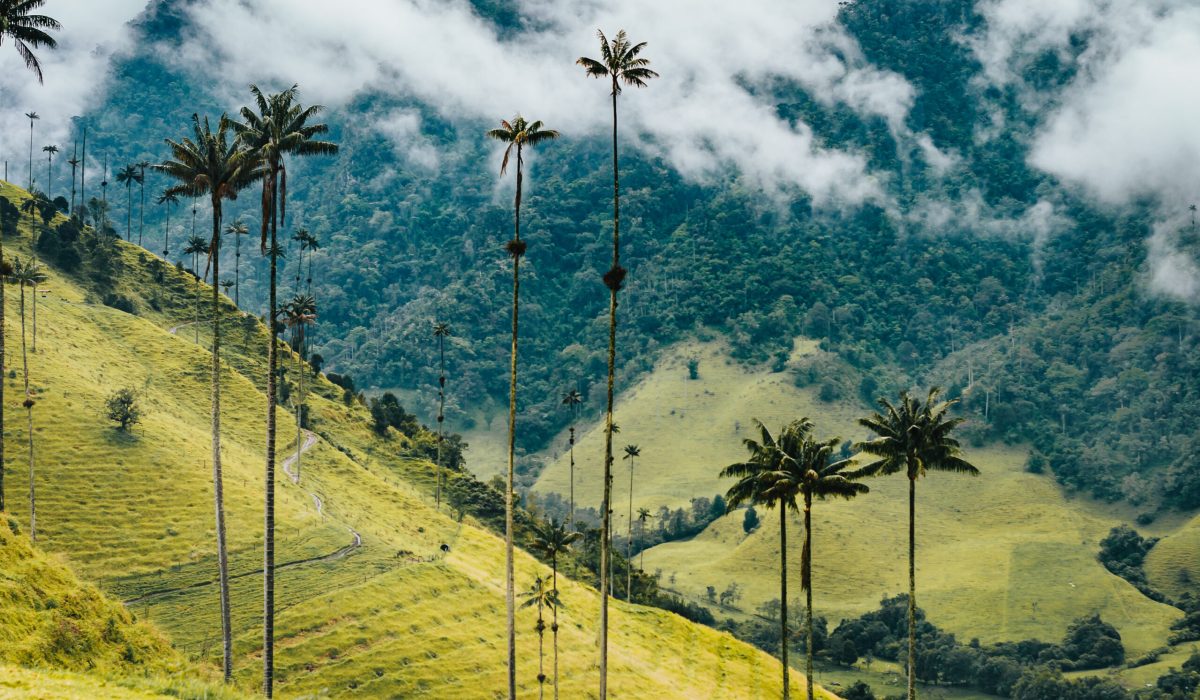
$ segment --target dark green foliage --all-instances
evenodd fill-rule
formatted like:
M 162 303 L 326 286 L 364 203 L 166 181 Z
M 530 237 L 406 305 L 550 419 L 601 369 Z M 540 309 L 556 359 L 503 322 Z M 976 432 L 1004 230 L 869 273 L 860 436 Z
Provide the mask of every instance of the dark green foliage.
M 760 522 L 757 513 L 753 507 L 747 508 L 744 516 L 742 525 L 744 532 L 748 534 L 754 531 L 759 526 Z
M 137 310 L 135 302 L 128 297 L 117 293 L 108 293 L 103 298 L 103 303 L 108 306 L 130 314 L 136 314 Z
M 394 394 L 388 392 L 379 397 L 375 397 L 370 400 L 370 411 L 373 422 L 373 428 L 379 435 L 386 435 L 389 427 L 393 428 L 403 434 L 413 436 L 421 429 L 416 417 L 406 412 Z
M 1093 677 L 1085 677 L 1073 680 L 1065 679 L 1059 671 L 1043 667 L 1026 671 L 1014 686 L 1011 697 L 1015 700 L 1126 700 L 1130 697 L 1128 692 L 1118 684 L 1110 680 Z
M 131 389 L 125 388 L 117 391 L 106 400 L 106 419 L 117 423 L 120 431 L 127 432 L 140 421 L 140 407 L 138 406 L 136 393 Z
M 1144 538 L 1126 524 L 1111 529 L 1109 533 L 1100 543 L 1099 559 L 1106 569 L 1129 582 L 1145 595 L 1153 600 L 1170 604 L 1166 596 L 1152 588 L 1147 580 L 1143 566 L 1145 557 L 1157 542 L 1158 538 Z
M 856 681 L 852 686 L 839 691 L 841 697 L 845 700 L 877 700 L 875 695 L 869 685 L 862 681 Z

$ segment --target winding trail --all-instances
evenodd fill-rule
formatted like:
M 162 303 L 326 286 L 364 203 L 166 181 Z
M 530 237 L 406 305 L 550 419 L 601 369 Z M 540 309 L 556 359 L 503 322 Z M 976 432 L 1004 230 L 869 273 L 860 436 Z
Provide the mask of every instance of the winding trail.
M 168 331 L 170 334 L 175 335 L 179 329 L 198 323 L 199 322 L 194 320 L 186 322 L 180 324 L 169 328 Z
M 352 536 L 351 543 L 327 554 L 276 564 L 276 571 L 312 563 L 342 559 L 356 549 L 362 546 L 362 539 L 360 534 L 352 528 L 346 527 Z M 127 606 L 140 602 L 144 602 L 174 594 L 180 592 L 215 585 L 218 581 L 214 579 L 202 581 L 179 587 L 154 590 L 124 601 Z M 301 446 L 300 450 L 285 458 L 281 463 L 282 470 L 296 483 L 296 475 L 289 469 L 299 455 L 311 448 L 317 441 L 317 435 L 305 430 L 306 439 Z M 312 498 L 319 516 L 324 517 L 323 501 L 315 492 L 304 491 Z M 263 574 L 262 567 L 228 576 L 230 580 Z M 175 333 L 176 328 L 170 330 Z

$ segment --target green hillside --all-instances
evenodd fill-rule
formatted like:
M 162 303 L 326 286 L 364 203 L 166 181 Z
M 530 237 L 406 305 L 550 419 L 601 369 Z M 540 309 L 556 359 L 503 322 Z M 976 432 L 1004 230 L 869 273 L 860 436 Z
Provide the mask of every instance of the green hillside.
M 102 305 L 95 261 L 86 261 L 73 276 L 53 268 L 38 305 L 38 351 L 30 354 L 37 465 L 39 545 L 66 557 L 77 572 L 158 625 L 182 654 L 209 663 L 220 653 L 208 440 L 207 352 L 182 325 L 192 318 L 191 294 L 202 290 L 187 274 L 160 262 L 134 246 L 118 242 L 104 293 L 126 297 L 136 314 Z M 278 692 L 285 697 L 362 693 L 490 698 L 504 685 L 502 541 L 469 519 L 461 523 L 434 509 L 431 488 L 432 464 L 406 455 L 411 438 L 393 432 L 383 438 L 372 432 L 366 407 L 341 403 L 342 390 L 320 378 L 309 398 L 312 440 L 306 439 L 298 485 L 282 470 L 278 475 Z M 261 603 L 261 396 L 253 379 L 263 374 L 261 324 L 228 306 L 227 369 L 223 382 L 223 441 L 238 684 L 248 691 L 258 687 Z M 776 661 L 745 643 L 660 610 L 615 602 L 612 614 L 611 688 L 617 697 L 759 697 L 778 684 Z M 563 587 L 561 665 L 566 696 L 584 696 L 594 688 L 596 592 L 572 581 Z M 28 486 L 23 420 L 8 424 L 6 477 L 11 517 L 24 528 L 29 517 L 20 504 Z M 122 435 L 104 418 L 102 404 L 113 391 L 124 386 L 137 390 L 144 418 L 131 435 Z M 534 612 L 525 609 L 518 617 L 521 693 L 536 691 Z M 10 417 L 22 415 L 19 364 L 11 363 L 6 400 Z M 6 257 L 30 255 L 28 219 L 6 241 Z M 518 584 L 523 589 L 547 568 L 524 554 L 518 558 Z M 14 288 L 8 289 L 9 348 L 19 347 L 19 311 Z M 290 416 L 280 411 L 282 455 L 295 437 Z M 18 200 L 25 194 L 3 183 L 0 195 Z

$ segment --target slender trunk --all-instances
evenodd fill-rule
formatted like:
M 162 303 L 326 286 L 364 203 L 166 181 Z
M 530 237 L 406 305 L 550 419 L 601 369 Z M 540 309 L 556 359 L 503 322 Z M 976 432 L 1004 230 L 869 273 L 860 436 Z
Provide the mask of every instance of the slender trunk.
M 34 283 L 32 290 L 32 350 L 36 356 L 37 348 L 37 290 L 37 285 Z
M 627 602 L 632 602 L 632 546 L 633 542 L 632 533 L 632 514 L 634 479 L 634 458 L 630 458 L 630 484 L 628 518 L 627 539 Z
M 575 463 L 574 456 L 575 434 L 575 425 L 570 426 L 570 457 L 569 500 L 568 526 L 573 526 L 574 520 L 575 503 L 574 494 L 574 479 Z
M 302 421 L 304 394 L 303 360 L 301 356 L 303 345 L 303 331 L 300 329 L 300 335 L 297 340 L 297 359 L 296 363 L 297 383 L 296 412 L 296 458 L 295 483 L 300 483 L 301 477 L 302 443 L 303 436 Z
M 909 700 L 913 700 L 917 697 L 915 685 L 916 637 L 915 569 L 915 479 L 910 478 L 909 491 L 908 556 L 909 593 L 908 608 L 908 696 Z
M 814 641 L 813 618 L 811 557 L 812 559 L 811 540 L 812 527 L 811 522 L 811 494 L 805 494 L 805 509 L 804 516 L 805 538 L 802 560 L 802 580 L 805 584 L 806 598 L 806 687 L 808 700 L 815 698 L 813 677 L 814 649 Z
M 277 221 L 276 217 L 277 193 L 276 187 L 278 166 L 272 163 L 268 176 L 271 188 L 269 258 L 269 305 L 267 322 L 269 330 L 268 367 L 267 379 L 265 489 L 264 540 L 264 609 L 263 626 L 264 642 L 263 665 L 263 692 L 269 699 L 273 694 L 274 638 L 274 594 L 275 554 L 274 548 L 275 512 L 275 466 L 278 341 L 276 319 L 277 292 L 276 288 L 277 278 L 276 243 Z
M 130 180 L 127 185 L 127 231 L 126 240 L 131 241 L 131 219 L 132 211 L 131 188 L 132 181 Z
M 52 160 L 53 156 L 48 154 L 48 167 L 47 194 L 47 198 L 52 201 L 53 200 L 52 189 Z
M 20 290 L 20 306 L 23 373 L 25 396 L 24 405 L 26 409 L 28 421 L 28 447 L 30 522 L 30 537 L 32 541 L 36 541 L 36 514 L 34 441 L 32 412 L 33 404 L 30 388 L 29 369 L 26 348 L 25 303 L 25 287 L 22 282 Z
M 438 427 L 438 440 L 436 470 L 436 508 L 440 513 L 440 505 L 443 475 L 442 466 L 444 434 L 443 430 L 444 418 L 444 397 L 445 382 L 444 357 L 444 336 L 438 336 L 440 365 L 439 384 L 439 412 L 437 417 Z
M 612 480 L 611 472 L 613 459 L 612 444 L 613 410 L 615 363 L 615 349 L 617 297 L 620 281 L 617 274 L 619 267 L 619 175 L 617 141 L 618 126 L 617 115 L 617 84 L 614 76 L 612 95 L 613 117 L 613 177 L 614 189 L 613 266 L 610 274 L 614 275 L 609 283 L 610 295 L 610 307 L 605 444 L 604 478 L 602 503 L 601 598 L 600 627 L 600 677 L 599 700 L 607 700 L 608 640 L 608 605 L 609 589 L 607 581 L 611 564 L 608 541 L 611 535 L 611 508 L 610 503 Z
M 5 379 L 3 375 L 5 370 L 5 347 L 6 333 L 5 310 L 5 292 L 6 280 L 2 270 L 6 264 L 4 260 L 2 234 L 0 234 L 0 512 L 6 512 L 4 484 L 5 465 L 3 420 L 4 414 L 4 397 Z
M 553 652 L 553 670 L 554 678 L 553 682 L 554 700 L 559 700 L 558 653 L 558 635 L 559 627 L 557 621 L 557 604 L 552 607 L 552 630 Z M 557 600 L 557 550 L 552 556 L 552 589 L 555 593 Z
M 240 307 L 240 243 L 241 235 L 236 233 L 235 234 L 235 283 L 234 287 L 235 291 L 235 306 Z
M 223 479 L 221 462 L 220 421 L 220 312 L 218 286 L 219 282 L 219 232 L 221 213 L 220 202 L 214 198 L 213 205 L 213 238 L 211 255 L 213 276 L 212 297 L 212 416 L 211 420 L 212 440 L 212 457 L 218 557 L 223 645 L 223 675 L 226 683 L 231 682 L 232 668 L 232 649 L 225 514 L 223 504 Z
M 513 507 L 516 403 L 519 311 L 519 265 L 521 256 L 520 243 L 520 214 L 522 175 L 521 149 L 518 143 L 517 174 L 517 186 L 514 210 L 514 240 L 516 244 L 511 252 L 513 260 L 513 296 L 509 428 L 507 477 L 505 498 L 506 514 L 506 581 L 508 672 L 508 700 L 516 700 L 515 606 Z
M 29 191 L 32 192 L 33 188 L 32 170 L 34 130 L 34 124 L 32 118 L 30 124 L 30 139 L 29 162 Z
M 145 197 L 144 184 L 144 178 L 145 170 L 143 167 L 141 172 L 140 193 L 139 220 L 139 234 L 138 245 L 143 246 L 144 218 Z
M 786 508 L 780 503 L 780 541 L 781 563 L 781 636 L 780 647 L 783 678 L 782 683 L 782 700 L 788 700 L 790 696 L 790 670 L 788 660 L 787 596 L 787 563 Z
M 546 677 L 544 673 L 544 635 L 543 604 L 539 598 L 538 605 L 538 620 L 539 650 L 539 672 L 538 676 L 539 686 L 539 700 L 544 700 L 544 685 Z

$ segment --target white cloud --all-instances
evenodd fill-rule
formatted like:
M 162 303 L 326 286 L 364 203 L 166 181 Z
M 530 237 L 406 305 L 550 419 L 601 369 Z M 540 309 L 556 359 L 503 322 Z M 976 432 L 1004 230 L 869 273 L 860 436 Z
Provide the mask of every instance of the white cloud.
M 1184 225 L 1181 218 L 1177 217 L 1156 225 L 1153 234 L 1147 242 L 1148 260 L 1150 267 L 1147 283 L 1150 292 L 1191 303 L 1200 303 L 1200 266 L 1196 259 L 1182 250 L 1179 244 L 1179 233 Z
M 536 28 L 501 38 L 462 1 L 400 0 L 361 0 L 353 13 L 323 0 L 203 0 L 191 9 L 197 32 L 181 59 L 194 64 L 217 56 L 226 84 L 301 82 L 307 100 L 337 105 L 366 90 L 416 96 L 450 118 L 496 120 L 520 111 L 568 134 L 602 133 L 609 123 L 610 106 L 604 85 L 585 78 L 574 58 L 596 53 L 595 30 L 630 26 L 634 39 L 650 42 L 645 54 L 663 77 L 645 91 L 625 90 L 621 111 L 626 142 L 665 156 L 685 175 L 701 180 L 721 176 L 732 166 L 768 191 L 806 190 L 819 203 L 854 203 L 880 196 L 881 188 L 861 155 L 818 148 L 807 126 L 793 127 L 776 115 L 771 101 L 754 93 L 780 79 L 799 82 L 822 101 L 844 103 L 861 113 L 883 117 L 898 134 L 913 98 L 913 90 L 903 78 L 868 66 L 853 41 L 835 26 L 837 0 L 764 0 L 706 5 L 701 12 L 688 0 L 616 0 L 610 3 L 523 0 L 521 10 Z M 243 99 L 239 91 L 228 95 L 231 108 Z
M 37 168 L 41 146 L 54 143 L 69 153 L 70 147 L 64 141 L 68 135 L 71 117 L 83 113 L 104 91 L 110 56 L 128 47 L 130 39 L 126 24 L 144 9 L 147 0 L 57 0 L 38 11 L 56 18 L 63 26 L 62 31 L 52 33 L 58 43 L 57 50 L 43 49 L 36 51 L 43 69 L 45 84 L 39 85 L 34 74 L 26 69 L 10 41 L 0 45 L 0 103 L 7 106 L 0 114 L 0 158 L 9 161 L 9 177 L 15 183 L 25 185 L 28 177 L 29 121 L 23 114 L 29 111 L 37 112 L 41 118 L 35 123 L 34 146 L 34 176 L 39 184 L 45 179 L 45 171 Z

